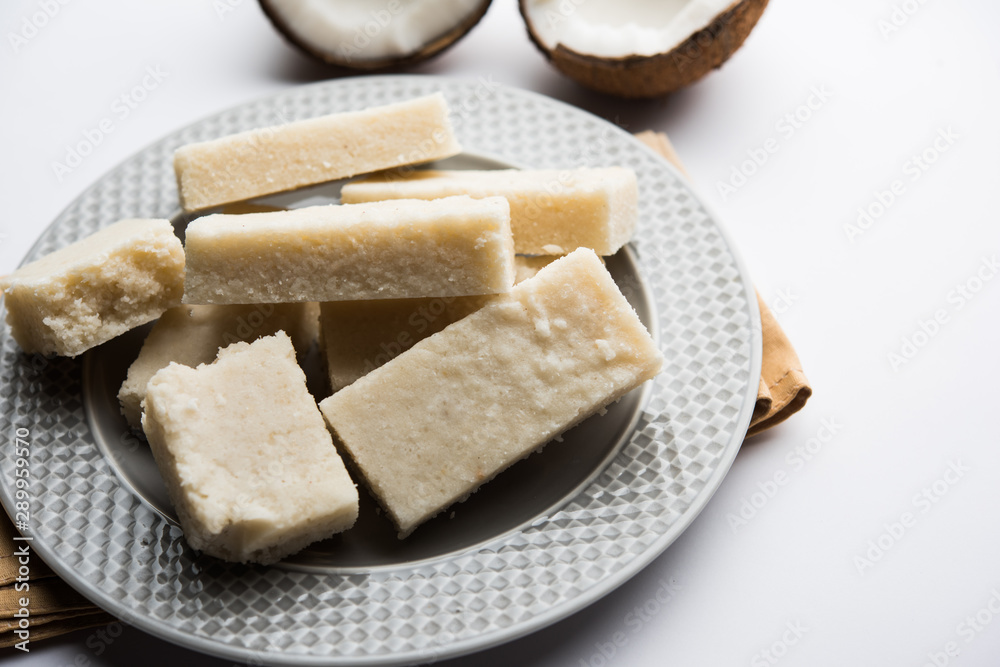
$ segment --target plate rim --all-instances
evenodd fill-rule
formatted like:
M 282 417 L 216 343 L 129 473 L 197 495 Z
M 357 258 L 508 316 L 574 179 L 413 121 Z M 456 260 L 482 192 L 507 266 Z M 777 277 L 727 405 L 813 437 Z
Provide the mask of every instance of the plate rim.
M 191 634 L 148 615 L 137 614 L 120 600 L 108 596 L 69 565 L 57 553 L 54 545 L 35 541 L 33 532 L 28 533 L 30 549 L 75 590 L 101 608 L 112 613 L 119 621 L 177 645 L 227 659 L 252 659 L 264 664 L 285 665 L 401 665 L 416 661 L 449 659 L 488 649 L 538 631 L 583 609 L 615 590 L 661 555 L 700 515 L 727 475 L 746 436 L 757 395 L 755 378 L 759 378 L 763 354 L 760 315 L 748 267 L 721 218 L 707 200 L 671 162 L 620 127 L 583 109 L 533 91 L 497 82 L 496 88 L 587 116 L 652 156 L 687 189 L 692 198 L 701 206 L 732 257 L 747 305 L 749 337 L 748 381 L 739 412 L 732 420 L 735 427 L 714 471 L 685 510 L 664 533 L 622 567 L 596 585 L 520 623 L 448 643 L 446 651 L 438 647 L 394 653 L 351 656 L 326 656 L 272 651 L 264 652 Z M 137 158 L 169 138 L 225 115 L 258 104 L 281 100 L 283 96 L 314 88 L 334 88 L 343 83 L 419 80 L 431 84 L 472 84 L 483 78 L 409 74 L 393 74 L 334 79 L 293 86 L 255 97 L 213 112 L 169 131 L 126 157 L 82 190 L 39 234 L 17 266 L 25 265 L 44 243 L 55 226 L 102 183 Z M 14 503 L 8 479 L 4 475 L 0 480 L 0 501 L 9 517 Z M 6 313 L 6 304 L 0 304 L 0 312 Z

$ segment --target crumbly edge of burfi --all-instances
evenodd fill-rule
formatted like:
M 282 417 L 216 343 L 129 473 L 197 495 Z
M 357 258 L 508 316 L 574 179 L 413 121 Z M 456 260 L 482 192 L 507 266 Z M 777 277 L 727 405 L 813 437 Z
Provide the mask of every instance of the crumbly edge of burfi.
M 54 354 L 72 357 L 156 318 L 168 308 L 179 305 L 183 291 L 184 255 L 180 242 L 167 220 L 157 220 L 131 238 L 121 239 L 105 247 L 94 248 L 92 255 L 75 261 L 58 273 L 39 275 L 51 264 L 57 264 L 60 256 L 55 253 L 7 277 L 0 287 L 6 289 L 7 320 L 15 339 L 26 353 Z
M 608 254 L 612 254 L 617 251 L 631 240 L 635 232 L 638 222 L 638 185 L 636 175 L 632 170 L 621 169 L 616 178 L 610 179 L 612 185 L 609 206 L 613 212 L 609 243 Z

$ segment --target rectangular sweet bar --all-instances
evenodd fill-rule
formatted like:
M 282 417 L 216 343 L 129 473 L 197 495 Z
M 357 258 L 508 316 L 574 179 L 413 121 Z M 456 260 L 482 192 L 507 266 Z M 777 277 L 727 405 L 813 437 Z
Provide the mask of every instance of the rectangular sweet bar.
M 205 304 L 252 303 L 461 296 L 508 292 L 514 281 L 513 250 L 507 201 L 499 197 L 475 200 L 464 196 L 431 201 L 397 201 L 337 206 L 320 206 L 276 212 L 239 215 L 213 215 L 194 220 L 186 230 L 187 269 L 184 302 Z
M 358 495 L 311 395 L 288 336 L 282 332 L 250 343 L 239 342 L 222 349 L 214 363 L 192 368 L 174 363 L 156 373 L 148 385 L 142 424 L 187 541 L 193 548 L 229 561 L 269 564 L 354 525 L 358 512 Z
M 658 373 L 663 361 L 655 343 L 594 252 L 582 248 L 558 260 L 481 309 L 432 336 L 320 403 L 320 408 L 344 448 L 403 536 L 454 502 L 462 500 L 501 471 Z
M 539 255 L 564 254 L 581 247 L 591 248 L 600 255 L 612 255 L 631 239 L 637 220 L 637 181 L 633 170 L 617 167 L 585 169 L 547 170 L 444 171 L 420 170 L 404 175 L 391 171 L 346 184 L 341 194 L 344 204 L 393 199 L 430 199 L 463 194 L 474 197 L 503 196 L 508 199 L 511 209 L 511 224 L 517 253 Z
M 430 161 L 456 155 L 462 149 L 453 134 L 444 97 L 438 94 L 354 112 L 333 114 L 272 127 L 257 129 L 182 147 L 175 152 L 174 163 L 182 206 L 188 212 L 384 169 Z
M 5 292 L 7 319 L 14 338 L 25 352 L 76 356 L 129 330 L 153 320 L 169 308 L 180 304 L 183 291 L 185 259 L 181 243 L 168 219 L 130 219 L 117 222 L 84 239 L 35 261 L 0 279 L 0 291 Z

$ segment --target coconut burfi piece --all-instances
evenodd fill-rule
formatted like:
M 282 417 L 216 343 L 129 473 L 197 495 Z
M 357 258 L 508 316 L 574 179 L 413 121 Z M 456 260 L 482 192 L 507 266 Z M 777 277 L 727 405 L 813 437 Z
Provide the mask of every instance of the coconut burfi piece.
M 640 320 L 593 251 L 582 248 L 558 260 L 481 309 L 428 338 L 320 403 L 320 408 L 346 452 L 399 529 L 401 537 L 454 502 L 462 500 L 501 471 L 658 373 L 663 358 Z
M 147 384 L 154 374 L 172 362 L 192 367 L 213 362 L 220 349 L 239 341 L 250 341 L 282 331 L 289 335 L 299 356 L 305 355 L 318 334 L 318 303 L 294 303 L 289 304 L 221 305 L 199 305 L 175 307 L 165 312 L 151 329 L 145 340 L 138 356 L 130 367 L 118 394 L 122 412 L 131 426 L 140 427 L 141 403 L 145 396 Z
M 308 391 L 290 339 L 284 332 L 248 343 L 239 342 L 222 349 L 214 363 L 193 368 L 173 363 L 156 373 L 148 385 L 142 424 L 188 543 L 194 548 L 227 561 L 269 564 L 354 525 L 358 511 L 358 495 L 311 395 Z
M 344 185 L 341 196 L 344 204 L 393 199 L 430 199 L 463 194 L 475 197 L 504 196 L 510 203 L 512 229 L 517 253 L 541 255 L 561 255 L 582 247 L 590 248 L 601 255 L 612 255 L 631 239 L 637 220 L 637 180 L 633 170 L 618 167 L 557 170 L 414 171 L 404 175 L 393 171 L 376 175 Z
M 445 98 L 438 94 L 354 112 L 334 114 L 245 132 L 182 147 L 175 152 L 174 164 L 182 206 L 188 212 L 389 168 L 426 162 L 459 154 L 461 148 L 452 131 Z
M 84 239 L 35 261 L 0 279 L 0 291 L 5 292 L 8 323 L 14 338 L 26 353 L 53 354 L 72 357 L 154 319 L 167 309 L 180 304 L 184 280 L 184 252 L 169 220 L 159 219 L 130 219 L 117 222 Z
M 474 312 L 496 297 L 490 296 L 449 297 L 331 302 L 320 304 L 320 344 L 332 391 L 336 392 L 389 361 L 418 342 Z M 556 258 L 548 256 L 530 257 L 518 255 L 515 259 L 516 282 L 520 282 L 533 276 Z
M 201 304 L 258 303 L 461 296 L 509 292 L 514 280 L 514 256 L 507 201 L 499 196 L 478 200 L 463 196 L 431 201 L 403 200 L 352 205 L 319 206 L 275 212 L 238 215 L 211 215 L 193 221 L 187 228 L 185 249 L 187 262 L 184 302 Z

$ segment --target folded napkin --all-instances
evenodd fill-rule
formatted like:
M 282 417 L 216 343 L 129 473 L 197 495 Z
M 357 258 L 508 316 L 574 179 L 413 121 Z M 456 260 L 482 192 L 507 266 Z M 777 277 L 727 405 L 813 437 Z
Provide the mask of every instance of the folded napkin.
M 12 647 L 24 641 L 21 598 L 27 598 L 29 640 L 34 642 L 76 630 L 112 623 L 116 619 L 90 603 L 57 577 L 30 549 L 31 542 L 17 540 L 18 534 L 8 518 L 0 511 L 0 647 Z M 757 400 L 747 435 L 753 435 L 783 421 L 803 407 L 812 392 L 795 351 L 768 307 L 758 295 L 763 337 L 763 360 Z M 647 131 L 636 136 L 671 162 L 683 172 L 683 167 L 666 135 L 662 133 Z M 28 561 L 26 576 L 22 568 L 22 558 Z M 30 550 L 27 558 L 21 555 L 26 544 Z
M 93 605 L 57 577 L 32 550 L 30 541 L 15 539 L 20 536 L 4 513 L 0 511 L 0 647 L 9 648 L 28 640 L 28 644 L 21 645 L 30 650 L 31 643 L 76 630 L 115 622 L 114 618 Z
M 757 398 L 747 435 L 752 436 L 781 422 L 800 410 L 812 394 L 812 390 L 803 371 L 797 354 L 769 308 L 758 293 L 757 297 L 761 318 L 763 345 L 762 366 Z M 666 134 L 652 131 L 645 131 L 634 135 L 640 140 L 674 165 L 686 176 L 688 175 Z

